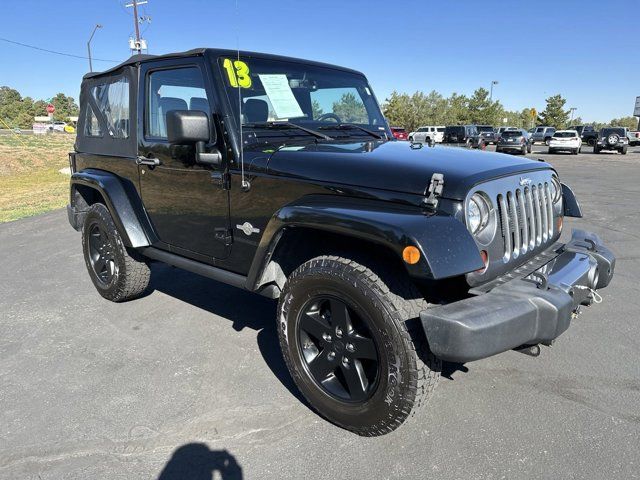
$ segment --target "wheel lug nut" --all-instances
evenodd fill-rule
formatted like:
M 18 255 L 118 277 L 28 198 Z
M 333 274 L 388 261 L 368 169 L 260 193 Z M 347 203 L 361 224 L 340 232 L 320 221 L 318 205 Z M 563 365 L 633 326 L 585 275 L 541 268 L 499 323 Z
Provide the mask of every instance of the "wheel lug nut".
M 336 331 L 336 336 L 339 338 L 341 338 L 343 333 L 341 328 L 340 327 L 336 327 L 335 333 Z
M 349 366 L 350 362 L 349 358 L 347 357 L 343 357 L 342 360 L 343 365 L 345 366 Z
M 335 352 L 331 351 L 330 351 L 327 357 L 329 360 L 333 360 L 335 357 Z
M 330 334 L 326 333 L 323 333 L 322 338 L 323 336 L 323 340 L 327 342 L 331 342 L 332 338 Z
M 355 350 L 355 348 L 353 344 L 349 343 L 347 343 L 346 347 L 347 351 L 352 352 L 356 351 Z

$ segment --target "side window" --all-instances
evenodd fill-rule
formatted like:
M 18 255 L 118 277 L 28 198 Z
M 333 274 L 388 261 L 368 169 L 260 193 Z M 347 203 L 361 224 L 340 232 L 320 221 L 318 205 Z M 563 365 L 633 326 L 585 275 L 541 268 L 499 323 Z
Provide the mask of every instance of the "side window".
M 129 110 L 129 83 L 127 78 L 122 77 L 114 81 L 96 85 L 91 88 L 91 94 L 95 100 L 100 110 L 104 114 L 107 123 L 108 133 L 111 138 L 121 139 L 125 139 L 129 138 L 130 119 Z M 91 112 L 91 120 L 88 116 L 86 124 L 92 132 L 100 131 L 95 115 Z M 102 136 L 102 132 L 87 134 L 91 136 Z M 86 112 L 90 112 L 89 107 Z
M 91 137 L 102 137 L 102 131 L 96 116 L 93 111 L 92 107 L 87 104 L 85 114 L 85 120 L 84 135 Z
M 169 111 L 176 110 L 198 110 L 209 114 L 210 110 L 209 102 L 206 92 L 202 72 L 196 66 L 154 71 L 148 74 L 146 89 L 145 134 L 148 137 L 167 139 L 166 124 L 166 116 Z

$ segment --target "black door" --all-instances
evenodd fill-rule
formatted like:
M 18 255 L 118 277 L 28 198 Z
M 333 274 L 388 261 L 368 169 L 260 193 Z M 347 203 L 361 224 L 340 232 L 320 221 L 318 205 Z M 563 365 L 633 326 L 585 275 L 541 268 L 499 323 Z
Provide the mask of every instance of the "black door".
M 140 165 L 140 184 L 144 205 L 152 223 L 164 247 L 181 254 L 205 261 L 209 258 L 226 258 L 230 249 L 228 232 L 229 226 L 228 191 L 221 186 L 220 172 L 209 166 L 195 164 L 195 152 L 192 147 L 172 146 L 167 142 L 166 113 L 172 110 L 199 110 L 207 113 L 214 129 L 212 114 L 213 94 L 205 79 L 207 74 L 203 64 L 198 58 L 187 63 L 172 61 L 145 65 L 141 70 L 139 106 L 144 112 L 140 121 L 139 159 L 148 164 L 148 159 L 156 159 L 158 166 Z

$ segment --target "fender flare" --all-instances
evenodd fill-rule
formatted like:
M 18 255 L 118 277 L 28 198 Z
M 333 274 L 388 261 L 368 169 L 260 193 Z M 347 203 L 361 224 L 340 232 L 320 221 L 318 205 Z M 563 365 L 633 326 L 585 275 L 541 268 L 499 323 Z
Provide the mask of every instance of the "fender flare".
M 126 247 L 140 248 L 151 245 L 155 240 L 155 235 L 147 218 L 141 202 L 133 184 L 124 180 L 112 173 L 95 169 L 87 169 L 73 173 L 71 177 L 71 209 L 77 209 L 75 192 L 78 184 L 95 190 L 102 196 Z
M 393 204 L 376 200 L 318 196 L 306 197 L 303 201 L 285 206 L 275 213 L 265 229 L 247 277 L 247 288 L 252 291 L 262 286 L 261 279 L 286 229 L 301 227 L 338 234 L 381 245 L 396 253 L 402 260 L 402 251 L 407 246 L 412 245 L 418 248 L 421 254 L 420 261 L 414 265 L 404 264 L 409 274 L 414 277 L 437 280 L 457 276 L 483 268 L 484 264 L 475 241 L 463 223 L 448 215 L 427 215 L 418 207 Z

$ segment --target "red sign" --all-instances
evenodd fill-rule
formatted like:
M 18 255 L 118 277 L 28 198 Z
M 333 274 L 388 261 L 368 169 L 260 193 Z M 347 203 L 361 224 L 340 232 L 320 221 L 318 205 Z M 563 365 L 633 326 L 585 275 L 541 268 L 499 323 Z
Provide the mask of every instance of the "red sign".
M 48 104 L 46 108 L 47 113 L 52 114 L 55 112 L 55 108 L 54 105 L 50 104 Z

